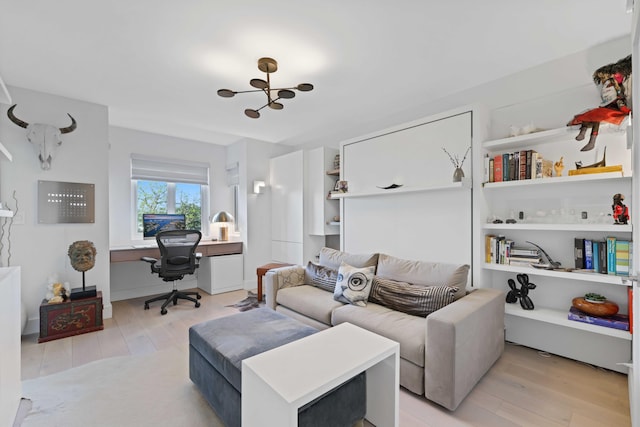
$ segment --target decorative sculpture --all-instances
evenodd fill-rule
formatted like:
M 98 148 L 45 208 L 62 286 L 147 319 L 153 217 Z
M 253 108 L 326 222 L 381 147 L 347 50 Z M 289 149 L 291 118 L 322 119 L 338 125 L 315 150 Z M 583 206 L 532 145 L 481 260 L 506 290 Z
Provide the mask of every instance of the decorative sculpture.
M 580 130 L 575 139 L 581 142 L 584 138 L 588 128 L 592 128 L 589 141 L 580 151 L 589 151 L 595 147 L 596 140 L 601 122 L 606 122 L 619 125 L 631 111 L 631 77 L 632 73 L 631 60 L 631 54 L 615 63 L 606 65 L 596 70 L 592 76 L 595 84 L 600 87 L 602 102 L 600 106 L 577 115 L 569 122 L 566 126 L 581 125 Z
M 521 307 L 525 310 L 534 310 L 534 303 L 528 295 L 529 291 L 535 289 L 536 285 L 529 282 L 528 274 L 518 274 L 517 279 L 522 288 L 518 289 L 514 280 L 509 278 L 508 284 L 511 289 L 507 294 L 506 299 L 506 303 L 514 303 L 519 300 Z
M 73 242 L 68 249 L 68 254 L 72 267 L 77 271 L 82 272 L 82 288 L 72 288 L 70 294 L 71 300 L 74 300 L 83 298 L 94 297 L 98 294 L 95 286 L 85 287 L 85 272 L 93 268 L 95 264 L 95 259 L 97 252 L 93 243 L 86 240 Z
M 621 202 L 624 200 L 624 195 L 618 193 L 613 196 L 613 203 L 612 208 L 613 212 L 614 224 L 628 224 L 629 216 L 629 211 L 628 207 Z
M 14 104 L 7 112 L 9 119 L 14 123 L 19 126 L 27 129 L 27 140 L 37 148 L 42 170 L 49 170 L 51 167 L 51 162 L 56 152 L 58 147 L 62 144 L 61 135 L 72 132 L 77 128 L 77 124 L 74 118 L 69 114 L 67 114 L 72 121 L 71 125 L 67 127 L 61 128 L 46 124 L 35 123 L 31 124 L 23 121 L 15 116 L 13 112 L 17 104 Z

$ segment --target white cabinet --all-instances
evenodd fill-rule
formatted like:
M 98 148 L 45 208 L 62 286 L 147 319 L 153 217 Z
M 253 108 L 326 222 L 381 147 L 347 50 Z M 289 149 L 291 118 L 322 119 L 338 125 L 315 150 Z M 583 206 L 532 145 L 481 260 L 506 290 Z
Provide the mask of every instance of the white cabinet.
M 516 246 L 532 247 L 527 241 L 533 242 L 546 250 L 552 258 L 566 268 L 575 268 L 574 251 L 575 239 L 605 240 L 609 236 L 624 240 L 632 240 L 632 225 L 614 225 L 610 216 L 613 194 L 624 193 L 626 206 L 632 206 L 631 152 L 627 149 L 625 132 L 612 129 L 601 131 L 598 138 L 597 149 L 590 152 L 580 152 L 581 143 L 574 141 L 576 131 L 563 128 L 533 134 L 485 142 L 474 159 L 476 165 L 483 165 L 483 158 L 526 150 L 534 150 L 554 163 L 562 157 L 565 166 L 562 176 L 501 182 L 489 182 L 474 186 L 474 274 L 481 286 L 488 286 L 509 291 L 507 279 L 516 279 L 516 274 L 525 273 L 536 287 L 528 293 L 535 305 L 534 310 L 523 310 L 519 304 L 505 304 L 506 340 L 610 369 L 626 373 L 626 368 L 617 364 L 630 361 L 632 335 L 625 331 L 568 320 L 568 313 L 573 298 L 592 292 L 602 294 L 619 305 L 621 314 L 628 312 L 628 288 L 631 283 L 625 277 L 589 272 L 542 270 L 531 267 L 486 263 L 485 236 L 502 236 L 515 242 Z M 604 173 L 568 176 L 568 170 L 575 169 L 575 161 L 590 164 L 602 158 L 606 146 L 606 165 L 621 165 L 624 172 Z M 475 169 L 474 181 L 484 182 L 482 166 Z M 506 223 L 506 219 L 515 219 L 517 223 Z
M 14 267 L 0 268 L 0 289 L 2 296 L 0 300 L 0 323 L 2 327 L 0 331 L 0 378 L 0 426 L 12 426 L 22 397 L 21 378 L 21 310 L 20 267 Z
M 217 294 L 236 290 L 243 289 L 244 285 L 243 272 L 243 254 L 205 257 L 200 260 L 200 266 L 198 269 L 198 287 L 209 294 Z
M 321 147 L 308 152 L 305 172 L 307 180 L 307 217 L 309 234 L 314 235 L 338 235 L 340 232 L 339 222 L 334 219 L 339 216 L 339 201 L 328 197 L 330 192 L 334 189 L 336 181 L 339 180 L 339 171 L 334 172 L 334 161 L 339 150 L 325 147 Z

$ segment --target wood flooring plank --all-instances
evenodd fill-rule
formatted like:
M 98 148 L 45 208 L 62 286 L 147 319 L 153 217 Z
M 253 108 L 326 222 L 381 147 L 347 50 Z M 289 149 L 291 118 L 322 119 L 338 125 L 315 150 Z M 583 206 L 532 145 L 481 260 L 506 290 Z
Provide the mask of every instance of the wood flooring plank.
M 44 347 L 43 357 L 40 372 L 40 376 L 52 374 L 68 369 L 72 367 L 72 338 L 69 337 L 43 343 Z
M 94 333 L 88 333 L 79 335 L 72 337 L 72 366 L 76 367 L 102 358 L 98 337 L 99 332 Z

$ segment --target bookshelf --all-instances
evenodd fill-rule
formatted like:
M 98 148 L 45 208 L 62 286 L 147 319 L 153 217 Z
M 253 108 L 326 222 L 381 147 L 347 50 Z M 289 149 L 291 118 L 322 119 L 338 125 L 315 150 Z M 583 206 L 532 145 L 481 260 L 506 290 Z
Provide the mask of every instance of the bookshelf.
M 574 238 L 601 239 L 611 236 L 626 240 L 632 240 L 633 225 L 614 225 L 610 215 L 613 194 L 620 193 L 625 195 L 625 204 L 632 207 L 632 182 L 631 151 L 627 147 L 626 126 L 608 128 L 600 134 L 596 148 L 590 152 L 580 152 L 581 144 L 574 140 L 577 130 L 565 127 L 514 137 L 485 141 L 474 154 L 474 176 L 474 283 L 478 286 L 509 290 L 507 279 L 515 279 L 517 274 L 527 274 L 536 286 L 529 294 L 535 305 L 534 310 L 524 310 L 517 304 L 505 304 L 506 340 L 613 370 L 626 373 L 626 368 L 617 364 L 628 361 L 631 349 L 632 335 L 626 331 L 569 320 L 568 313 L 572 298 L 592 291 L 602 294 L 619 305 L 621 313 L 627 313 L 628 304 L 627 291 L 632 282 L 623 276 L 603 274 L 583 270 L 577 271 L 544 270 L 531 267 L 486 263 L 485 258 L 485 235 L 501 235 L 514 241 L 518 247 L 531 247 L 525 241 L 532 241 L 543 248 L 564 267 L 574 267 Z M 496 182 L 486 182 L 484 171 L 485 158 L 523 150 L 534 150 L 547 159 L 557 161 L 562 157 L 565 167 L 562 176 Z M 590 164 L 602 158 L 606 146 L 606 165 L 622 165 L 622 172 L 613 172 L 567 176 L 574 163 Z M 516 218 L 516 223 L 493 223 L 492 218 L 502 219 Z M 586 212 L 588 219 L 582 220 L 581 212 Z
M 331 194 L 331 199 L 340 199 L 362 197 L 381 196 L 385 196 L 399 194 L 421 192 L 426 192 L 450 190 L 463 189 L 471 189 L 471 180 L 464 180 L 462 181 L 444 185 L 434 186 L 405 186 L 393 189 L 383 190 L 385 189 L 376 189 L 358 192 L 336 193 Z

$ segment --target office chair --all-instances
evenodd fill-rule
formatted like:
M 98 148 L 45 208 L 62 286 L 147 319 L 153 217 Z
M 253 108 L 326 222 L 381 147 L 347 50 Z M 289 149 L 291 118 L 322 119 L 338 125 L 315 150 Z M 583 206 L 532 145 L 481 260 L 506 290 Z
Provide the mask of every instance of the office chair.
M 166 300 L 161 307 L 161 314 L 164 315 L 168 312 L 166 308 L 171 301 L 177 306 L 178 299 L 185 299 L 194 302 L 196 308 L 200 306 L 200 302 L 201 296 L 198 292 L 192 291 L 185 292 L 177 290 L 176 280 L 181 280 L 185 275 L 193 274 L 199 266 L 198 262 L 200 255 L 195 252 L 201 238 L 201 232 L 197 230 L 169 230 L 160 232 L 155 236 L 161 256 L 160 260 L 150 257 L 142 257 L 141 260 L 151 263 L 151 274 L 157 273 L 164 281 L 173 283 L 173 290 L 169 293 L 145 301 L 144 310 L 149 309 L 149 303 L 162 300 Z M 194 294 L 196 298 L 189 296 Z

